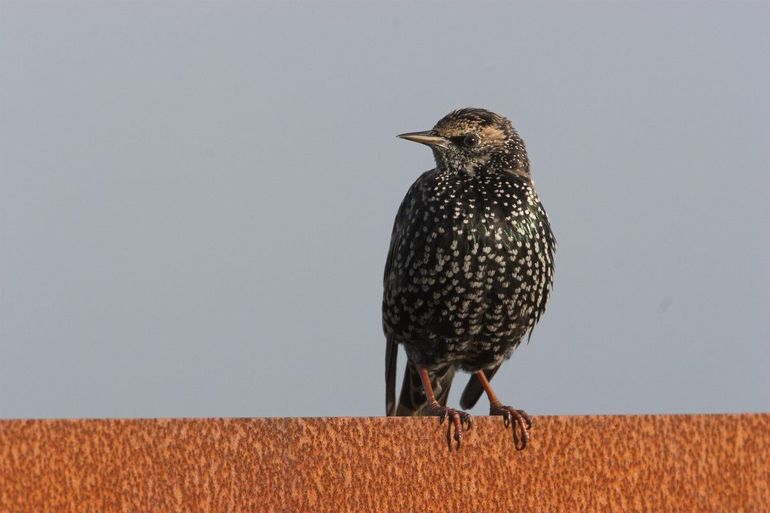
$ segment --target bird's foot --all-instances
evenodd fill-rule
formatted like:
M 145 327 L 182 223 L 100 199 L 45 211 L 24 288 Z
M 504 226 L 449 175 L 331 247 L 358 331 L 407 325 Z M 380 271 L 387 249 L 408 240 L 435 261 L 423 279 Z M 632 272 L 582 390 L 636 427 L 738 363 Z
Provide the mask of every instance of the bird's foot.
M 457 410 L 441 405 L 437 402 L 428 405 L 426 412 L 430 415 L 438 416 L 441 424 L 448 418 L 449 420 L 446 433 L 447 443 L 450 450 L 452 449 L 452 441 L 454 438 L 455 444 L 455 449 L 459 449 L 461 445 L 463 435 L 463 431 L 471 430 L 473 423 L 471 415 L 463 411 Z
M 490 405 L 490 415 L 498 415 L 503 417 L 504 425 L 507 429 L 511 425 L 514 444 L 516 450 L 523 450 L 527 445 L 529 438 L 529 430 L 532 426 L 532 418 L 523 410 L 516 409 L 499 403 Z

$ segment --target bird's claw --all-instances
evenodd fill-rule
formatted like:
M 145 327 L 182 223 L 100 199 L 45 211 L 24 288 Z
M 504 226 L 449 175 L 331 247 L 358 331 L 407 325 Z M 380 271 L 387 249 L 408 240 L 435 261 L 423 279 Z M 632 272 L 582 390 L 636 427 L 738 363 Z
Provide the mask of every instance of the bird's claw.
M 446 436 L 449 449 L 452 450 L 452 440 L 455 440 L 455 449 L 458 450 L 461 446 L 463 436 L 463 432 L 472 429 L 473 423 L 471 415 L 463 411 L 436 404 L 431 406 L 430 413 L 438 416 L 440 424 L 443 424 L 445 420 L 450 419 L 447 428 Z
M 512 432 L 515 449 L 522 450 L 527 446 L 529 438 L 529 430 L 532 426 L 532 418 L 523 410 L 515 409 L 509 406 L 499 404 L 490 406 L 490 415 L 502 415 L 505 428 L 512 427 Z

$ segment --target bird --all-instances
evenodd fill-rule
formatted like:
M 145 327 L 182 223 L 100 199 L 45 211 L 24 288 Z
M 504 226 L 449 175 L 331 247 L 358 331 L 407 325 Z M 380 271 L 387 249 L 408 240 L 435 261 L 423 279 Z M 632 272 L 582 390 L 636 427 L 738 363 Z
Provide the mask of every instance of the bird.
M 519 451 L 527 446 L 532 419 L 525 411 L 503 404 L 490 386 L 490 380 L 526 336 L 527 340 L 544 312 L 553 284 L 556 242 L 549 219 L 536 191 L 525 144 L 508 119 L 483 108 L 461 108 L 442 117 L 431 130 L 399 134 L 399 138 L 429 146 L 435 159 L 435 168 L 423 173 L 409 188 L 396 214 L 383 279 L 382 321 L 385 338 L 386 415 L 391 416 L 438 416 L 441 423 L 447 421 L 446 440 L 450 450 L 461 446 L 464 431 L 472 429 L 473 419 L 467 412 L 447 406 L 448 395 L 456 370 L 472 374 L 460 398 L 461 408 L 470 410 L 485 391 L 490 403 L 490 415 L 502 416 L 505 428 L 511 427 L 514 446 Z M 403 346 L 407 361 L 400 396 L 396 403 L 396 374 L 398 346 Z

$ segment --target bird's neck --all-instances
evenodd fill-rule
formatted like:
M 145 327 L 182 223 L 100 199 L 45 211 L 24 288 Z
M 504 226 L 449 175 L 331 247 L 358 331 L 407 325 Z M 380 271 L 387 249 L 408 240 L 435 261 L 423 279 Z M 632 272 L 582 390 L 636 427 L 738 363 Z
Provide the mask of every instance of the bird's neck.
M 473 178 L 481 178 L 491 176 L 504 174 L 513 175 L 521 178 L 528 182 L 531 181 L 529 162 L 525 155 L 522 160 L 491 160 L 483 164 L 473 163 L 460 163 L 452 162 L 443 155 L 437 154 L 436 159 L 436 165 L 438 170 L 443 174 L 462 176 Z

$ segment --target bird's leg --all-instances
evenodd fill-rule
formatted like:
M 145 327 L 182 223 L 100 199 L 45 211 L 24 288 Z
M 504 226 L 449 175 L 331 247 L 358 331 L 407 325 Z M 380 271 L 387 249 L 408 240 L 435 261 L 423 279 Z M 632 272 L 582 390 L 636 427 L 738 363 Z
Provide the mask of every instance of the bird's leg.
M 463 429 L 468 430 L 472 429 L 472 418 L 468 413 L 441 405 L 436 399 L 430 380 L 429 374 L 427 368 L 419 365 L 418 370 L 426 396 L 428 400 L 426 408 L 426 412 L 430 415 L 439 416 L 440 423 L 444 423 L 448 416 L 449 420 L 447 427 L 447 441 L 450 451 L 452 438 L 456 443 L 456 449 L 460 449 L 462 438 L 462 433 Z
M 484 372 L 480 371 L 477 375 L 490 401 L 490 415 L 499 415 L 503 417 L 504 424 L 506 428 L 510 425 L 512 430 L 515 448 L 518 450 L 522 450 L 526 447 L 529 437 L 528 431 L 532 425 L 531 417 L 523 410 L 514 409 L 513 407 L 503 405 L 494 392 Z

